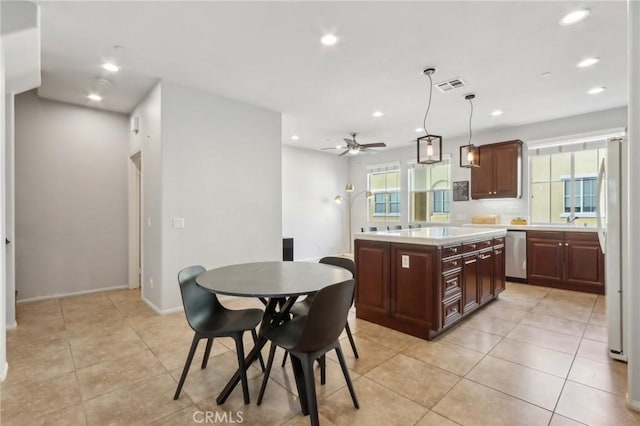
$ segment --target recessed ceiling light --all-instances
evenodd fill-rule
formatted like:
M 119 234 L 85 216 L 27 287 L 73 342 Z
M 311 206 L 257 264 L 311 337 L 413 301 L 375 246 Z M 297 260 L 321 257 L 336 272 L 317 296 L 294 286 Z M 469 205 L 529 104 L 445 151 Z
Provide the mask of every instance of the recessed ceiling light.
M 419 128 L 415 128 L 415 132 L 423 132 L 424 130 L 424 128 L 420 127 Z
M 584 68 L 592 66 L 599 62 L 601 60 L 598 58 L 586 58 L 577 64 L 577 67 L 582 68 Z
M 291 138 L 293 140 L 299 140 L 299 136 L 297 135 L 292 135 Z
M 340 149 L 344 147 L 340 145 L 336 145 L 336 149 Z
M 102 66 L 103 69 L 109 72 L 113 72 L 114 73 L 119 71 L 120 69 L 117 65 L 113 63 L 107 62 L 108 63 L 104 63 Z
M 550 72 L 544 72 L 539 75 L 542 77 L 548 77 L 552 75 L 552 73 Z
M 578 22 L 586 18 L 590 13 L 589 9 L 578 9 L 580 10 L 573 11 L 564 16 L 560 21 L 560 25 L 570 25 Z
M 503 111 L 499 110 L 495 110 L 490 113 L 493 116 L 499 116 L 503 114 Z
M 373 117 L 381 117 L 385 114 L 381 111 L 374 111 L 372 114 Z
M 323 45 L 328 46 L 332 46 L 336 45 L 339 41 L 339 39 L 336 35 L 329 33 L 330 34 L 325 34 L 320 40 Z
M 601 93 L 606 90 L 606 87 L 600 86 L 590 89 L 587 93 L 590 94 L 597 94 Z
M 88 95 L 87 98 L 93 101 L 101 101 L 102 99 L 103 98 L 99 95 L 94 93 L 92 93 Z

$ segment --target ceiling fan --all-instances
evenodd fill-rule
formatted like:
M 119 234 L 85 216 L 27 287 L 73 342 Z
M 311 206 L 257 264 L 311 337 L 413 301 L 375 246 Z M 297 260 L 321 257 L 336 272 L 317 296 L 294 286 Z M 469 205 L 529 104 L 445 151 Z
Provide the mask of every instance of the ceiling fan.
M 387 145 L 383 142 L 369 143 L 365 144 L 361 144 L 356 141 L 356 137 L 357 133 L 353 132 L 354 133 L 350 133 L 352 139 L 344 138 L 346 146 L 340 146 L 334 147 L 322 148 L 322 150 L 339 149 L 344 149 L 344 151 L 337 156 L 343 156 L 348 153 L 352 155 L 357 154 L 362 151 L 367 151 L 373 148 L 383 148 Z

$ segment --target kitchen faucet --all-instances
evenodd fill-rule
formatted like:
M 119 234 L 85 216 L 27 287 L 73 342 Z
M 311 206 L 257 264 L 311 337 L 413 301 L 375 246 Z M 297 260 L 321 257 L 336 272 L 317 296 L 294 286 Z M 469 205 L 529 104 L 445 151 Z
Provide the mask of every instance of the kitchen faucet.
M 576 216 L 574 212 L 571 212 L 569 216 L 567 216 L 566 220 L 567 224 L 574 224 L 575 221 L 577 217 Z

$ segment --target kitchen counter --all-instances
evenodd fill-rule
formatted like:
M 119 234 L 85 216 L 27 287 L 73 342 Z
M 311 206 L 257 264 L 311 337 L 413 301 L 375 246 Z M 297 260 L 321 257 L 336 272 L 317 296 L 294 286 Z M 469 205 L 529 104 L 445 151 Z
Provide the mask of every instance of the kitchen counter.
M 507 227 L 497 227 L 492 225 L 492 228 L 440 226 L 435 226 L 422 228 L 358 233 L 354 235 L 355 239 L 390 242 L 397 243 L 416 244 L 436 246 L 440 246 L 467 241 L 505 237 L 507 231 Z
M 464 224 L 461 226 L 478 229 L 486 229 L 490 228 L 494 229 L 498 228 L 510 230 L 529 231 L 547 231 L 570 232 L 597 232 L 599 228 L 591 226 L 585 226 L 565 224 L 531 224 L 523 225 L 501 224 Z
M 487 228 L 437 226 L 424 228 L 362 233 L 355 235 L 356 290 L 355 301 L 357 317 L 422 338 L 429 340 L 449 329 L 461 320 L 495 299 L 505 287 L 505 254 L 504 249 L 506 228 Z

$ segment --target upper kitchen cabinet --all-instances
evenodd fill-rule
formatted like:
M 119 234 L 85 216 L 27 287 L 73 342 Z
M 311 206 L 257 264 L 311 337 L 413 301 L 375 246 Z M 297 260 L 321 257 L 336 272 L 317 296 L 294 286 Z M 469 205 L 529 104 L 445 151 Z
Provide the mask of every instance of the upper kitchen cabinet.
M 522 141 L 518 140 L 509 141 L 479 146 L 480 167 L 471 168 L 471 197 L 475 199 L 498 198 L 517 198 L 521 197 L 522 175 Z

